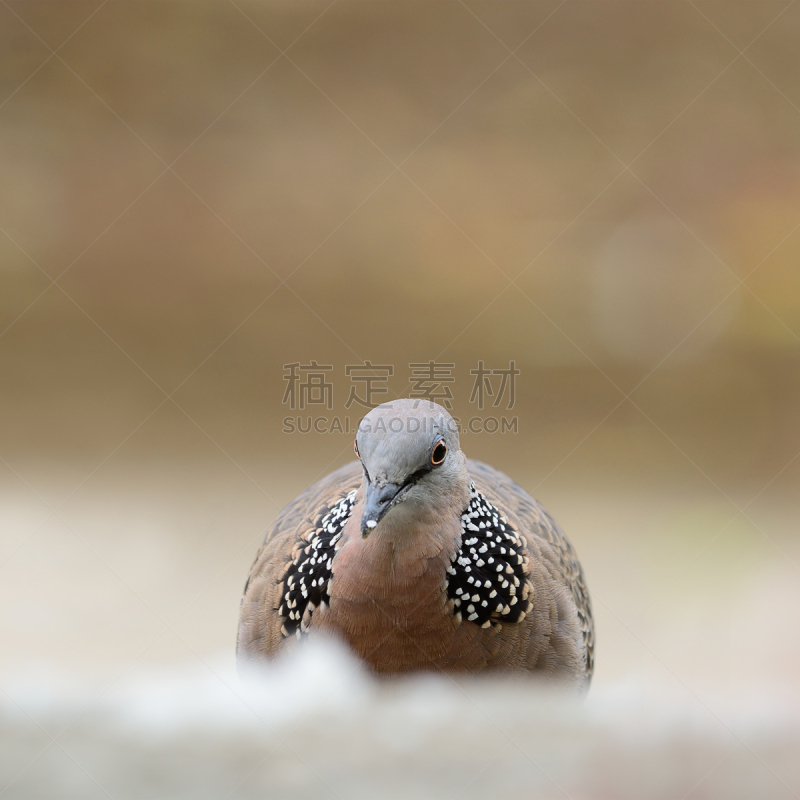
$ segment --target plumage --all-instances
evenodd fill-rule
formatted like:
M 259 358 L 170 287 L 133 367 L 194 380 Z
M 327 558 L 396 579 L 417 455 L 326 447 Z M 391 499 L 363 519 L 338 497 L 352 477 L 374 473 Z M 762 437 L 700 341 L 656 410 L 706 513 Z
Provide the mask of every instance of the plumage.
M 376 673 L 399 673 L 419 670 L 532 672 L 586 688 L 593 670 L 593 624 L 588 592 L 576 553 L 549 513 L 502 472 L 462 455 L 456 425 L 446 410 L 435 404 L 403 399 L 377 407 L 362 421 L 356 441 L 361 460 L 344 466 L 303 492 L 280 513 L 252 565 L 241 603 L 237 651 L 240 662 L 267 659 L 306 634 L 319 631 L 341 637 Z

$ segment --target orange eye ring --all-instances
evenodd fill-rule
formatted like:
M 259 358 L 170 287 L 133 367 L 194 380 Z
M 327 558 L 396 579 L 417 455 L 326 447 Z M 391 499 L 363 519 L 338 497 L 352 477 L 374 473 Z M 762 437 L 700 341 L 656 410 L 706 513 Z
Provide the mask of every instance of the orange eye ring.
M 354 451 L 356 456 L 360 459 L 360 454 L 358 449 L 357 440 L 354 440 Z
M 440 440 L 434 447 L 432 452 L 430 461 L 433 466 L 439 466 L 444 462 L 447 452 L 447 447 L 444 440 Z

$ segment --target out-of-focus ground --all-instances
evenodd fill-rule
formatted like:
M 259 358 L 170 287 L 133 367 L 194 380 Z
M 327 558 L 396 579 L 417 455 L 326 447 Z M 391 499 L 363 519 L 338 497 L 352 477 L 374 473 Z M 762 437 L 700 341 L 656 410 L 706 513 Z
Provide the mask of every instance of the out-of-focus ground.
M 0 797 L 541 797 L 786 798 L 798 795 L 800 616 L 800 60 L 800 5 L 780 0 L 360 2 L 51 2 L 3 0 L 0 17 Z M 240 685 L 232 667 L 238 599 L 255 550 L 279 509 L 310 483 L 352 457 L 352 433 L 283 434 L 283 417 L 359 419 L 345 367 L 363 362 L 394 367 L 386 398 L 410 393 L 411 362 L 452 363 L 453 412 L 462 418 L 516 417 L 517 433 L 464 433 L 466 453 L 500 467 L 545 504 L 575 543 L 587 574 L 597 621 L 597 672 L 581 709 L 517 684 L 432 680 L 376 686 L 336 651 L 319 649 L 277 668 L 257 692 Z M 285 406 L 284 364 L 331 365 L 332 408 Z M 490 369 L 519 368 L 514 408 L 470 402 L 474 370 L 481 358 Z
M 792 798 L 798 789 L 798 698 L 776 693 L 764 696 L 740 695 L 734 700 L 719 689 L 695 698 L 675 686 L 654 684 L 646 679 L 601 684 L 584 703 L 516 681 L 451 679 L 433 675 L 380 683 L 360 672 L 359 665 L 333 646 L 313 645 L 270 669 L 263 684 L 241 683 L 220 658 L 201 665 L 146 670 L 125 679 L 86 709 L 87 696 L 68 684 L 60 686 L 56 698 L 43 698 L 40 683 L 24 699 L 35 706 L 28 714 L 6 712 L 1 738 L 0 765 L 16 773 L 36 749 L 45 751 L 13 785 L 12 797 L 80 797 L 405 798 L 498 798 L 502 797 L 571 798 Z

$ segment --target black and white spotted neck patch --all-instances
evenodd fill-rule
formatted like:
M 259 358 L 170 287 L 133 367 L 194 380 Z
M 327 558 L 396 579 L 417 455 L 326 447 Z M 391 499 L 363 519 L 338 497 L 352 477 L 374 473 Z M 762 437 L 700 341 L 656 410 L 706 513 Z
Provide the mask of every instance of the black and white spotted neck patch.
M 522 538 L 504 519 L 501 513 L 479 493 L 473 482 L 468 507 L 461 516 L 462 528 L 461 546 L 447 570 L 447 594 L 454 603 L 454 613 L 459 622 L 466 620 L 485 628 L 494 627 L 499 629 L 503 623 L 519 623 L 530 610 L 533 587 L 527 575 L 528 560 Z
M 332 574 L 332 564 L 344 525 L 351 513 L 355 502 L 356 490 L 352 490 L 346 496 L 335 502 L 308 534 L 302 537 L 292 553 L 292 559 L 287 565 L 284 573 L 278 612 L 283 619 L 281 631 L 285 638 L 295 634 L 298 638 L 307 630 L 312 612 L 319 606 L 329 604 L 328 584 Z

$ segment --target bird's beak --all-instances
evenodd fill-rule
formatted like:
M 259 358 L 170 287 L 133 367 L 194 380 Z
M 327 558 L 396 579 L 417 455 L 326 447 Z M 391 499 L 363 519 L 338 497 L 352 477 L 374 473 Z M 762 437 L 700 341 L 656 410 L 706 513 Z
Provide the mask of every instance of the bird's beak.
M 366 501 L 361 524 L 361 530 L 362 538 L 366 538 L 372 531 L 390 508 L 393 501 L 403 487 L 393 483 L 387 483 L 382 485 L 372 482 L 366 488 Z

